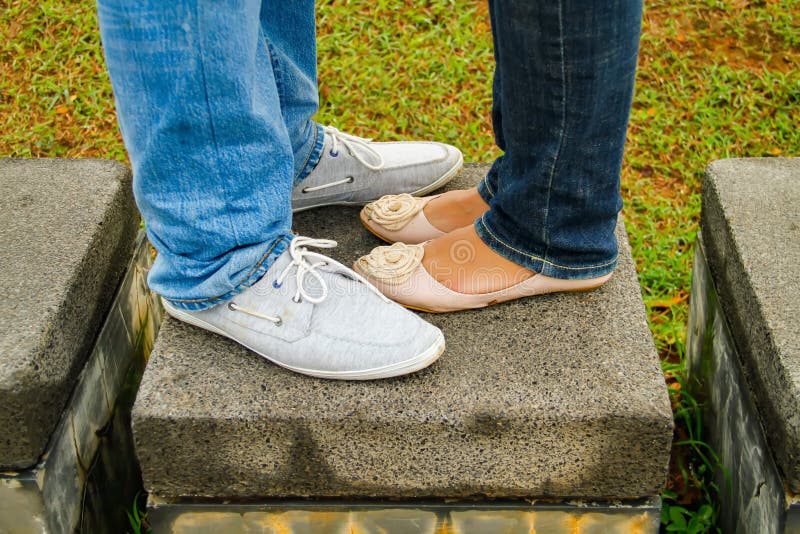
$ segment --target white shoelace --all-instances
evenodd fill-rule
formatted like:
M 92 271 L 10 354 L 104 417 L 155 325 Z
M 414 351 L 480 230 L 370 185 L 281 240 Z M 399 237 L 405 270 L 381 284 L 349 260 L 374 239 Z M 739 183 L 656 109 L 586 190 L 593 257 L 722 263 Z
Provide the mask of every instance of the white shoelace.
M 384 166 L 384 160 L 381 154 L 372 148 L 369 144 L 372 140 L 359 137 L 344 133 L 331 126 L 324 126 L 323 131 L 331 136 L 332 144 L 330 151 L 333 156 L 339 153 L 339 144 L 345 147 L 354 158 L 367 168 L 374 171 L 381 170 Z M 379 162 L 376 164 L 371 164 L 365 160 L 359 152 L 359 149 L 373 156 Z
M 314 304 L 320 303 L 328 297 L 328 286 L 324 279 L 316 269 L 323 266 L 331 266 L 349 278 L 364 284 L 373 292 L 386 302 L 390 300 L 363 277 L 351 269 L 336 261 L 321 254 L 310 251 L 305 247 L 311 247 L 325 249 L 334 248 L 339 244 L 333 240 L 297 236 L 291 241 L 288 251 L 292 260 L 281 272 L 274 282 L 276 288 L 281 286 L 293 268 L 295 269 L 296 291 L 292 301 L 299 303 L 303 299 Z M 241 312 L 270 321 L 279 326 L 282 324 L 282 318 L 278 316 L 270 316 L 240 306 L 233 301 L 228 304 L 229 309 Z M 306 275 L 310 275 L 318 281 L 321 287 L 321 293 L 317 296 L 310 295 L 304 285 Z M 315 259 L 320 261 L 312 263 Z

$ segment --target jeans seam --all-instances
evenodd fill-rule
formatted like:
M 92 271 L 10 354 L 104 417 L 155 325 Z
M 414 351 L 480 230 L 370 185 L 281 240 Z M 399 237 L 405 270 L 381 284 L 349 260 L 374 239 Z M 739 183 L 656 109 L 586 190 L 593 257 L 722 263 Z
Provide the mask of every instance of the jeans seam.
M 228 291 L 227 292 L 213 297 L 193 299 L 183 299 L 169 298 L 168 300 L 172 302 L 193 303 L 199 303 L 219 300 L 247 282 L 257 272 L 272 253 L 279 243 L 283 241 L 286 238 L 282 237 L 275 240 L 264 255 L 259 260 L 247 275 L 234 285 L 234 290 Z
M 285 86 L 281 64 L 277 57 L 275 48 L 264 35 L 262 38 L 267 48 L 269 55 L 276 86 L 281 109 L 285 106 Z M 311 149 L 307 154 L 305 160 L 297 173 L 294 174 L 292 181 L 294 187 L 298 180 L 305 172 L 310 159 L 316 153 L 315 149 L 319 135 L 319 128 L 316 123 L 311 122 L 314 126 L 314 137 L 311 145 Z
M 614 264 L 618 259 L 615 255 L 614 259 L 606 263 L 581 267 L 573 267 L 560 265 L 545 259 L 520 250 L 505 241 L 499 237 L 489 228 L 484 219 L 485 214 L 479 220 L 484 230 L 495 240 L 501 245 L 509 249 L 510 250 L 533 260 L 538 261 L 556 268 L 567 270 L 577 271 L 590 270 L 609 266 Z
M 285 102 L 285 93 L 283 80 L 283 76 L 280 63 L 276 58 L 275 49 L 264 34 L 261 39 L 263 39 L 270 57 L 270 61 L 277 90 L 281 109 L 283 109 Z
M 561 69 L 561 118 L 558 136 L 558 146 L 551 165 L 547 190 L 547 196 L 544 211 L 543 227 L 545 248 L 544 257 L 548 257 L 549 247 L 548 223 L 550 211 L 550 203 L 552 196 L 552 187 L 557 167 L 559 163 L 564 144 L 564 140 L 566 127 L 566 84 L 565 61 L 564 33 L 563 26 L 563 1 L 559 0 L 558 5 L 558 15 L 560 63 Z
M 198 50 L 201 67 L 200 69 L 203 82 L 203 88 L 204 98 L 209 119 L 209 123 L 211 138 L 216 156 L 214 159 L 214 165 L 217 176 L 221 176 L 218 163 L 219 159 L 219 149 L 211 104 L 208 92 L 208 80 L 206 72 L 207 67 L 206 56 L 204 52 L 204 40 L 201 30 L 201 20 L 199 10 L 200 10 L 199 3 L 195 5 L 195 16 L 197 21 L 198 31 Z M 240 244 L 240 239 L 236 227 L 229 213 L 226 217 L 236 244 Z
M 489 183 L 488 177 L 488 173 L 483 179 L 484 186 L 485 190 L 489 193 L 490 198 L 495 198 L 496 194 L 492 189 Z

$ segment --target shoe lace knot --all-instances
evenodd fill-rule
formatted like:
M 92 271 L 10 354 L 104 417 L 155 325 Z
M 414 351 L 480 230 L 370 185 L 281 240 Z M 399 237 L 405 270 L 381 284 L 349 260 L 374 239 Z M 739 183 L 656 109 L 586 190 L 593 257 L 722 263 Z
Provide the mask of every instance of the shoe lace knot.
M 292 259 L 281 272 L 275 281 L 279 287 L 292 271 L 294 271 L 296 290 L 293 300 L 298 303 L 302 299 L 314 304 L 320 303 L 327 298 L 329 290 L 327 283 L 318 271 L 319 267 L 328 266 L 349 279 L 363 283 L 372 291 L 388 303 L 388 300 L 381 292 L 355 271 L 328 257 L 313 251 L 309 251 L 307 247 L 311 247 L 323 249 L 332 249 L 338 245 L 337 241 L 326 239 L 318 239 L 301 236 L 296 236 L 290 243 L 288 251 Z M 306 276 L 312 276 L 318 283 L 321 288 L 319 295 L 310 294 L 305 284 Z

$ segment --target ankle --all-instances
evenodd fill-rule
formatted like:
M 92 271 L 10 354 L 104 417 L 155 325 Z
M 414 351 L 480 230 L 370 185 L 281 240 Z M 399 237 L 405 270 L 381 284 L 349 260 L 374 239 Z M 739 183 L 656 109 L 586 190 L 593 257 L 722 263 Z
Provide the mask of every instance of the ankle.
M 425 206 L 424 213 L 430 224 L 444 232 L 449 232 L 471 224 L 488 210 L 488 206 L 475 188 L 465 190 L 456 190 L 447 192 L 432 200 Z

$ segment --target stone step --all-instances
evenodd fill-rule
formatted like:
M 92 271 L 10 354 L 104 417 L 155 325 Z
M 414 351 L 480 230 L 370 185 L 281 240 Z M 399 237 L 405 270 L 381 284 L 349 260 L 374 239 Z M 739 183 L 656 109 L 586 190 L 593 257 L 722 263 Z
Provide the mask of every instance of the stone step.
M 476 503 L 387 502 L 381 503 L 282 500 L 274 503 L 209 505 L 204 504 L 165 506 L 150 510 L 148 520 L 154 532 L 170 534 L 216 534 L 220 533 L 273 534 L 534 534 L 641 534 L 658 532 L 661 513 L 651 501 L 622 506 L 618 502 L 604 507 L 585 503 L 556 504 L 492 502 Z
M 130 429 L 130 413 L 136 389 L 159 326 L 162 309 L 155 295 L 146 290 L 145 276 L 152 262 L 152 255 L 143 231 L 136 239 L 136 247 L 92 350 L 78 377 L 71 395 L 41 459 L 33 468 L 0 472 L 0 533 L 15 532 L 55 534 L 81 532 L 125 532 L 131 527 L 126 514 L 140 489 L 140 473 L 135 457 Z
M 130 186 L 130 171 L 119 163 L 96 160 L 42 160 L 0 159 L 0 295 L 0 387 L 0 472 L 31 467 L 39 461 L 54 430 L 85 361 L 133 251 L 139 221 Z
M 687 347 L 693 385 L 699 383 L 703 397 L 708 399 L 706 419 L 710 441 L 728 472 L 718 471 L 716 483 L 731 490 L 721 493 L 721 526 L 725 532 L 800 532 L 800 409 L 800 300 L 800 178 L 800 158 L 750 158 L 716 161 L 708 167 L 703 185 L 701 232 L 695 251 Z
M 226 339 L 166 318 L 149 362 L 133 412 L 133 431 L 145 485 L 153 504 L 196 498 L 254 500 L 289 496 L 357 498 L 378 497 L 402 498 L 529 497 L 623 499 L 658 496 L 665 482 L 672 434 L 672 415 L 623 224 L 618 227 L 621 255 L 618 271 L 606 286 L 591 293 L 548 296 L 508 303 L 478 311 L 424 316 L 444 330 L 448 349 L 431 368 L 407 377 L 369 382 L 326 381 L 297 375 L 271 364 Z M 294 228 L 303 235 L 336 239 L 340 245 L 331 255 L 347 264 L 381 243 L 359 225 L 357 208 L 326 208 L 297 215 Z M 473 186 L 486 172 L 487 165 L 471 165 L 449 187 L 458 188 Z
M 710 268 L 715 277 L 723 307 L 727 310 L 736 344 L 740 348 L 745 367 L 751 376 L 758 404 L 762 407 L 766 432 L 775 448 L 776 457 L 793 491 L 800 493 L 800 360 L 800 254 L 800 158 L 762 158 L 718 161 L 709 167 L 704 183 L 702 227 Z

